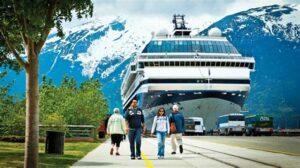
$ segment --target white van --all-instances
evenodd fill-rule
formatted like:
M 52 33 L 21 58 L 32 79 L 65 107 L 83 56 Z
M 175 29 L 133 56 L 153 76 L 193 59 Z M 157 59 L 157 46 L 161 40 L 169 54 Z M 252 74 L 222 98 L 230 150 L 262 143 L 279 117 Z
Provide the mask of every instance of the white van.
M 205 135 L 206 130 L 204 126 L 203 119 L 202 117 L 187 117 L 189 118 L 185 118 L 185 134 L 188 135 Z

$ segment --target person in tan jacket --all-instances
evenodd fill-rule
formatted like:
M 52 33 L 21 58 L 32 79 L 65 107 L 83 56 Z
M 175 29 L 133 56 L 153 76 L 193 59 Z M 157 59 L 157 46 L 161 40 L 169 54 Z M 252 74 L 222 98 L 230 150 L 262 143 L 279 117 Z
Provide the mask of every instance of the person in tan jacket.
M 125 120 L 121 114 L 120 113 L 118 108 L 114 108 L 114 114 L 109 118 L 107 128 L 107 134 L 110 135 L 111 135 L 111 143 L 112 145 L 110 151 L 110 155 L 113 155 L 114 147 L 116 144 L 116 155 L 120 155 L 118 149 L 119 151 L 120 144 L 123 139 L 123 135 L 125 134 Z

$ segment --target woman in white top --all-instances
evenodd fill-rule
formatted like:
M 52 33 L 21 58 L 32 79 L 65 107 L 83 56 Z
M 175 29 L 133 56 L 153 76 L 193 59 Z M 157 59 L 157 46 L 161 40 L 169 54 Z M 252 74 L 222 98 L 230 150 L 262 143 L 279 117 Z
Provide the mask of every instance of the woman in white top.
M 107 134 L 111 135 L 111 142 L 112 146 L 110 150 L 110 154 L 113 155 L 113 151 L 115 144 L 116 146 L 116 155 L 120 155 L 118 149 L 119 151 L 120 143 L 123 139 L 123 135 L 125 134 L 125 120 L 121 114 L 120 113 L 118 108 L 114 108 L 114 114 L 109 118 L 107 128 Z
M 151 133 L 152 137 L 155 131 L 158 141 L 158 159 L 163 159 L 164 157 L 165 141 L 166 135 L 170 133 L 169 125 L 169 121 L 167 116 L 166 115 L 165 109 L 162 106 L 158 111 L 156 117 L 155 115 L 154 119 L 151 131 Z

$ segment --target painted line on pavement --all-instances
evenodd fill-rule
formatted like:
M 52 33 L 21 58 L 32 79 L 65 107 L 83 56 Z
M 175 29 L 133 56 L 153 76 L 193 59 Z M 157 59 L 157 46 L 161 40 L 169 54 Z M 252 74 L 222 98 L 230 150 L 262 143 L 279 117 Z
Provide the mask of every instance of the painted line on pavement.
M 147 168 L 154 168 L 152 164 L 147 157 L 142 151 L 141 153 L 142 159 L 143 159 L 147 166 Z

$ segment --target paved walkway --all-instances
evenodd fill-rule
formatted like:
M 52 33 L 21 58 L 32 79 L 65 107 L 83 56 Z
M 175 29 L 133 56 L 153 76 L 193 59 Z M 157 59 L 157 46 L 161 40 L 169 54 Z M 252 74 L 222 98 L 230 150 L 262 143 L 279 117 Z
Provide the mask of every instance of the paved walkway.
M 156 167 L 192 167 L 187 161 L 183 159 L 183 157 L 187 158 L 188 157 L 192 158 L 193 157 L 199 159 L 199 156 L 195 155 L 191 153 L 185 152 L 180 155 L 178 151 L 176 155 L 171 155 L 171 147 L 169 144 L 169 139 L 166 145 L 165 158 L 164 160 L 158 160 L 157 155 L 157 140 L 154 138 L 142 138 L 142 160 L 130 160 L 130 153 L 129 144 L 128 140 L 122 142 L 119 152 L 120 156 L 113 155 L 113 156 L 109 155 L 110 147 L 111 147 L 110 143 L 110 139 L 109 139 L 94 150 L 92 151 L 83 158 L 77 162 L 72 166 L 73 168 L 92 167 L 108 167 L 112 168 L 129 167 L 149 167 L 147 168 Z M 209 163 L 211 167 L 224 167 L 224 165 L 217 163 L 213 164 Z M 203 160 L 207 160 L 204 157 Z
M 121 143 L 120 156 L 113 155 L 109 155 L 110 147 L 110 139 L 109 139 L 76 163 L 72 167 L 76 168 L 89 167 L 108 167 L 112 168 L 129 167 L 146 167 L 150 168 L 155 167 L 164 168 L 195 167 L 216 168 L 236 167 L 245 168 L 260 167 L 258 168 L 267 167 L 298 168 L 300 164 L 300 156 L 295 156 L 287 155 L 283 153 L 277 153 L 257 150 L 249 149 L 245 147 L 240 147 L 209 142 L 200 137 L 184 137 L 183 142 L 184 151 L 182 155 L 177 151 L 177 155 L 171 155 L 170 138 L 167 138 L 166 143 L 165 159 L 161 160 L 157 158 L 157 138 L 142 138 L 142 160 L 130 160 L 130 152 L 128 140 Z

